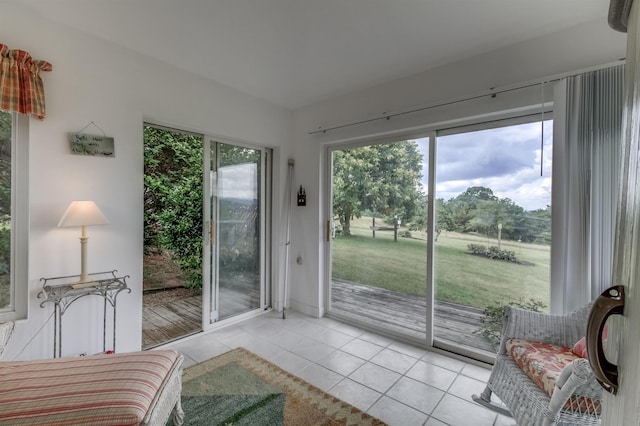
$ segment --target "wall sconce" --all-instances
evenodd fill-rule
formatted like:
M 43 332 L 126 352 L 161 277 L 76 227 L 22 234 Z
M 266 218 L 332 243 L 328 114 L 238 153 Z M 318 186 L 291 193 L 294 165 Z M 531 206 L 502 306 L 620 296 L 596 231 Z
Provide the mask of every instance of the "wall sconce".
M 300 188 L 297 195 L 297 206 L 306 206 L 306 192 L 302 185 L 300 185 Z
M 86 283 L 83 285 L 76 285 L 73 287 L 85 287 L 91 285 L 88 277 L 87 268 L 87 252 L 88 238 L 86 234 L 86 226 L 101 225 L 109 223 L 94 201 L 72 201 L 61 218 L 58 227 L 76 227 L 80 226 L 82 228 L 80 240 L 81 248 L 81 270 L 79 284 Z

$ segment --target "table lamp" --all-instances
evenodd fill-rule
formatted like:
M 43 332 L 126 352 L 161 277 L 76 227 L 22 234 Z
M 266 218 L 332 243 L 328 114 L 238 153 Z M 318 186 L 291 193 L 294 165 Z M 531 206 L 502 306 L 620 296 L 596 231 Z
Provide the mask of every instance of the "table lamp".
M 82 228 L 80 240 L 81 248 L 81 270 L 79 283 L 73 287 L 84 287 L 92 285 L 87 272 L 87 248 L 88 238 L 86 234 L 86 226 L 109 224 L 107 220 L 94 201 L 72 201 L 61 218 L 58 227 L 76 227 L 80 226 Z

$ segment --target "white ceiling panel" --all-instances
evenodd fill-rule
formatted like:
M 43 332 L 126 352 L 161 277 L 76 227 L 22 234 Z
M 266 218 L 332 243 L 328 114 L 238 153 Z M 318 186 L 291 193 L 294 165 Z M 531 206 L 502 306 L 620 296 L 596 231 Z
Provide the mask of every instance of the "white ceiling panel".
M 608 0 L 123 0 L 14 0 L 51 19 L 269 101 L 292 109 L 421 72 L 429 69 L 595 20 L 607 20 Z

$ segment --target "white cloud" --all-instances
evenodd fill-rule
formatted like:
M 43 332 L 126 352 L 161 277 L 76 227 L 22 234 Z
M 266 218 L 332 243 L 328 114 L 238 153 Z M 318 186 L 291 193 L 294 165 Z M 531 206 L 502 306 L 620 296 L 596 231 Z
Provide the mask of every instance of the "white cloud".
M 254 200 L 258 198 L 257 175 L 257 164 L 253 163 L 242 163 L 221 167 L 218 172 L 218 191 L 217 195 L 222 198 L 231 198 L 247 200 Z M 214 184 L 213 188 L 217 188 Z
M 495 195 L 501 198 L 508 198 L 527 210 L 544 208 L 551 203 L 552 128 L 552 121 L 546 121 L 544 127 L 544 143 L 541 151 L 542 128 L 539 122 L 453 135 L 438 138 L 436 197 L 447 200 L 456 196 L 471 186 L 484 186 L 492 189 Z M 425 157 L 423 168 L 425 185 L 427 179 L 428 139 L 422 139 L 417 141 Z

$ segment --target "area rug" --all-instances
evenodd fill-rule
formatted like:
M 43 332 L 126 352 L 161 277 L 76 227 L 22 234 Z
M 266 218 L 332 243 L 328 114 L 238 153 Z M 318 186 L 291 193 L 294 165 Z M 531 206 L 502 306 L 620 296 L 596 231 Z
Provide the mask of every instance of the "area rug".
M 246 349 L 238 348 L 204 362 L 185 369 L 183 377 L 182 405 L 185 412 L 185 425 L 209 425 L 240 426 L 281 425 L 285 426 L 382 425 L 386 424 L 354 407 L 328 394 L 298 377 L 293 375 Z

